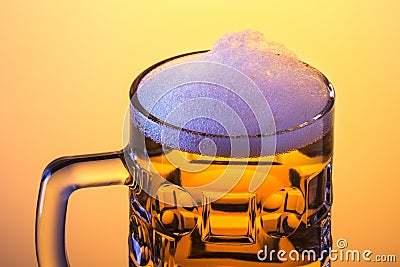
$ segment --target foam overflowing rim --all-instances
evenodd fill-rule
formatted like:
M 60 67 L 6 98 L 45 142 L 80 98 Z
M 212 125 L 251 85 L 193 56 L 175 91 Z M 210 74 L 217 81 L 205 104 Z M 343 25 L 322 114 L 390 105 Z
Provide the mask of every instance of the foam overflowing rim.
M 242 135 L 234 136 L 206 133 L 179 127 L 166 122 L 150 114 L 140 103 L 137 97 L 136 92 L 143 78 L 152 71 L 158 67 L 166 63 L 182 57 L 209 52 L 209 50 L 202 50 L 200 51 L 190 52 L 174 56 L 161 61 L 153 65 L 146 69 L 135 78 L 130 88 L 130 101 L 134 108 L 146 117 L 156 123 L 170 128 L 200 136 L 220 138 L 255 138 L 266 137 L 276 135 L 281 135 L 301 129 L 311 125 L 323 118 L 333 109 L 335 100 L 335 92 L 333 87 L 325 75 L 318 70 L 307 63 L 299 60 L 302 63 L 307 67 L 318 73 L 328 92 L 329 97 L 323 109 L 317 115 L 306 121 L 286 129 L 277 131 L 275 133 L 269 134 Z

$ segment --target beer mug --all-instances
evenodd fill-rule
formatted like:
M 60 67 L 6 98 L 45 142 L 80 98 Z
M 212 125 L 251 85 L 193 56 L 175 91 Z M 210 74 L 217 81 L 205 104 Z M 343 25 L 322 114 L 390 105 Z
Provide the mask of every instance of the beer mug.
M 334 93 L 332 85 L 319 71 L 300 61 L 296 62 L 305 70 L 315 74 L 325 96 L 323 105 L 317 113 L 303 120 L 300 114 L 294 116 L 302 122 L 292 125 L 278 122 L 277 118 L 286 112 L 278 116 L 250 77 L 230 66 L 204 61 L 193 62 L 189 60 L 207 53 L 202 51 L 177 56 L 157 63 L 140 74 L 134 81 L 131 88 L 129 142 L 121 151 L 59 158 L 49 164 L 43 173 L 37 207 L 36 237 L 37 257 L 40 267 L 54 267 L 69 266 L 66 255 L 64 236 L 67 202 L 72 192 L 81 188 L 117 185 L 128 186 L 130 207 L 129 266 L 260 266 L 330 266 L 329 251 L 331 247 L 330 212 L 332 201 L 332 164 Z M 281 79 L 283 75 L 264 73 L 271 80 Z M 307 82 L 295 81 L 297 87 L 309 86 Z M 310 104 L 305 102 L 298 105 L 306 110 Z

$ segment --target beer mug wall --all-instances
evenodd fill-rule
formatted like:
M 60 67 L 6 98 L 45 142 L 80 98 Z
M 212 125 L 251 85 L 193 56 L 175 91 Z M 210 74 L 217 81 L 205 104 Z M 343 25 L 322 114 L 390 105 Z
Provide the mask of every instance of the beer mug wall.
M 79 188 L 116 185 L 129 186 L 130 215 L 129 219 L 130 231 L 127 242 L 129 249 L 129 266 L 330 266 L 328 252 L 332 244 L 330 228 L 330 211 L 332 203 L 332 175 L 334 96 L 333 87 L 322 73 L 299 59 L 282 45 L 265 39 L 259 31 L 248 30 L 242 32 L 225 34 L 207 51 L 196 51 L 174 56 L 149 67 L 134 80 L 130 92 L 128 144 L 119 151 L 92 155 L 59 158 L 48 165 L 43 174 L 38 202 L 36 236 L 38 262 L 41 267 L 69 266 L 65 250 L 64 234 L 67 202 L 71 193 Z M 306 251 L 309 257 L 300 257 Z

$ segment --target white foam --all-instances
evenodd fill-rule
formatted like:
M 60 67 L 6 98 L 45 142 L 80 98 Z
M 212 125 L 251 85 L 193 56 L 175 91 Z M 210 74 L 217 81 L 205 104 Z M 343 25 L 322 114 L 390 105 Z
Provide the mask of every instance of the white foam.
M 274 42 L 266 41 L 260 32 L 248 30 L 242 32 L 224 35 L 217 41 L 209 52 L 196 56 L 186 57 L 171 61 L 156 69 L 145 77 L 136 92 L 141 105 L 155 117 L 164 121 L 168 120 L 170 115 L 177 112 L 177 107 L 186 107 L 179 111 L 183 118 L 180 122 L 178 115 L 173 121 L 173 125 L 208 135 L 227 135 L 231 136 L 248 135 L 271 135 L 271 132 L 279 132 L 291 129 L 310 121 L 324 109 L 330 97 L 325 81 L 319 72 L 298 60 L 294 53 L 288 50 L 282 45 Z M 193 136 L 189 133 L 183 133 L 184 139 L 180 138 L 170 141 L 161 138 L 161 129 L 157 123 L 148 122 L 144 116 L 133 107 L 133 120 L 145 134 L 156 141 L 163 142 L 171 146 L 192 152 L 199 152 L 198 145 L 202 138 Z M 316 140 L 324 134 L 324 125 L 320 122 L 303 129 L 295 130 L 296 134 L 277 134 L 276 153 L 280 153 L 303 146 Z M 191 109 L 184 105 L 194 99 L 209 98 L 227 106 L 235 113 L 233 117 L 230 113 L 217 110 L 210 113 L 218 105 L 212 104 L 193 105 Z M 167 70 L 182 63 L 186 63 L 186 69 L 167 79 L 153 79 L 160 82 L 151 85 L 151 92 L 143 85 Z M 216 70 L 215 66 L 196 70 L 202 78 L 207 77 L 207 81 L 217 81 L 213 83 L 194 80 L 197 76 L 190 77 L 190 68 L 194 69 L 195 63 L 211 63 L 227 67 Z M 229 144 L 216 136 L 213 140 L 216 144 L 219 155 L 227 156 L 233 151 L 225 146 Z M 258 88 L 250 91 L 249 84 L 241 83 L 243 79 L 237 79 L 232 68 L 250 78 Z M 250 155 L 255 156 L 263 151 L 254 146 L 260 145 L 255 138 L 250 140 Z M 225 81 L 232 81 L 232 84 L 218 84 L 218 78 Z M 275 141 L 271 139 L 266 143 L 270 144 Z M 192 116 L 192 120 L 186 119 Z

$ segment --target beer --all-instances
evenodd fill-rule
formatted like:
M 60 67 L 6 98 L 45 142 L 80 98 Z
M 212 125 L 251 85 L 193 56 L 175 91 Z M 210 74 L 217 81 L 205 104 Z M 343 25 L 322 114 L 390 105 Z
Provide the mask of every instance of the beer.
M 155 198 L 143 190 L 131 188 L 131 234 L 130 238 L 131 252 L 131 266 L 205 266 L 258 266 L 262 263 L 275 263 L 280 266 L 301 266 L 314 261 L 315 266 L 322 266 L 328 260 L 325 254 L 321 256 L 321 251 L 328 250 L 331 245 L 330 222 L 329 212 L 332 201 L 331 189 L 332 131 L 328 131 L 322 138 L 311 144 L 291 151 L 273 156 L 251 158 L 247 164 L 243 164 L 243 159 L 216 157 L 210 163 L 206 160 L 198 161 L 199 155 L 175 150 L 168 152 L 182 154 L 197 168 L 204 164 L 204 170 L 196 173 L 181 171 L 179 167 L 171 164 L 164 154 L 150 155 L 153 166 L 158 174 L 171 183 L 164 189 L 167 195 L 176 193 L 176 203 L 163 204 L 161 193 Z M 192 197 L 180 188 L 199 186 L 209 182 L 225 171 L 229 163 L 233 163 L 241 178 L 228 194 L 213 202 L 207 203 L 205 194 L 203 203 L 196 204 Z M 293 251 L 314 250 L 317 258 L 296 262 L 281 262 L 274 256 L 263 262 L 257 258 L 257 252 L 263 249 L 266 244 L 269 251 L 282 249 L 288 252 Z M 271 168 L 262 185 L 252 193 L 247 192 L 257 164 L 270 164 Z M 136 168 L 145 178 L 153 176 L 141 168 L 138 161 Z
M 246 74 L 253 73 L 251 68 L 256 69 L 252 77 L 256 84 L 270 88 L 276 96 L 262 88 L 246 95 L 251 85 L 243 86 L 242 80 L 224 81 L 231 86 L 241 84 L 238 89 L 224 91 L 224 87 L 209 89 L 215 86 L 212 75 L 236 77 L 233 69 L 227 72 L 219 65 L 204 65 L 204 60 L 208 60 L 221 46 L 218 42 L 210 52 L 201 54 L 197 65 L 185 66 L 197 73 L 206 70 L 206 77 L 213 82 L 197 85 L 188 85 L 187 81 L 162 91 L 164 83 L 172 86 L 167 75 L 140 93 L 143 81 L 150 80 L 171 65 L 190 62 L 199 55 L 186 55 L 155 65 L 137 78 L 131 90 L 132 101 L 130 143 L 125 155 L 130 172 L 135 174 L 130 189 L 131 208 L 129 244 L 130 248 L 130 266 L 330 266 L 328 252 L 331 247 L 330 212 L 332 197 L 333 105 L 334 95 L 332 87 L 322 74 L 283 51 L 273 52 L 270 57 L 277 58 L 277 62 L 269 63 L 268 72 L 252 62 L 239 70 Z M 215 107 L 222 103 L 238 114 L 243 131 L 238 130 L 240 125 L 220 109 Z M 292 105 L 288 95 L 280 92 L 292 87 L 303 91 L 292 93 L 296 103 Z M 185 103 L 195 99 L 200 99 L 196 106 L 184 107 Z M 175 108 L 180 110 L 171 121 L 167 114 L 172 114 Z M 191 76 L 183 68 L 176 72 L 184 76 Z M 246 44 L 252 48 L 257 47 L 258 37 L 253 37 L 256 43 Z M 269 109 L 261 108 L 265 96 Z M 284 81 L 288 76 L 293 77 L 293 82 Z M 202 98 L 207 98 L 208 102 L 201 102 Z M 296 111 L 289 117 L 291 109 Z M 262 71 L 263 77 L 256 76 Z M 248 113 L 246 103 L 250 108 Z

